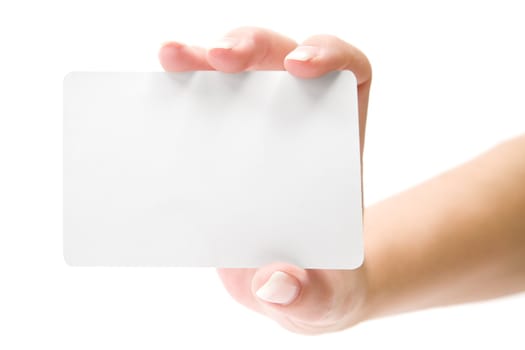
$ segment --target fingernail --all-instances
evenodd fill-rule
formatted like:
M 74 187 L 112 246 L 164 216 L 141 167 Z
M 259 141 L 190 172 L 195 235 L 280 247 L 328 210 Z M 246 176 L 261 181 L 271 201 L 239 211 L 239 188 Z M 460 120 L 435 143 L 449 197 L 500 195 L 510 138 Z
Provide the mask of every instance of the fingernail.
M 310 46 L 299 46 L 288 54 L 285 58 L 286 60 L 307 61 L 308 61 L 319 55 L 320 50 L 318 47 Z
M 285 305 L 290 303 L 295 300 L 299 292 L 299 286 L 298 282 L 295 278 L 284 272 L 280 271 L 275 271 L 265 284 L 259 288 L 256 292 L 257 297 L 267 302 Z
M 225 37 L 215 42 L 211 47 L 211 49 L 219 48 L 220 49 L 231 49 L 239 44 L 240 40 L 236 38 L 229 37 Z

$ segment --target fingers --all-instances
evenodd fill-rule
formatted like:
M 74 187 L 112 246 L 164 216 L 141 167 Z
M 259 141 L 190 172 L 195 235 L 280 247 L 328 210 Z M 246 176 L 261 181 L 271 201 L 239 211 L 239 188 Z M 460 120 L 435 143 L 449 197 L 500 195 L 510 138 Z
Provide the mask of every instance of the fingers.
M 336 37 L 328 35 L 317 35 L 311 37 L 298 46 L 292 39 L 266 29 L 251 27 L 242 27 L 232 31 L 207 50 L 199 47 L 188 46 L 175 42 L 170 42 L 163 45 L 159 53 L 159 58 L 162 66 L 169 71 L 204 70 L 215 69 L 226 72 L 238 72 L 249 69 L 268 70 L 286 69 L 291 73 L 299 77 L 308 78 L 317 77 L 334 70 L 352 70 L 357 78 L 358 84 L 367 83 L 371 78 L 371 68 L 368 60 L 362 52 L 351 45 Z
M 164 44 L 159 51 L 159 59 L 162 66 L 166 71 L 175 72 L 198 70 L 211 70 L 213 69 L 208 62 L 206 58 L 206 53 L 203 48 L 188 46 L 175 42 L 169 42 Z
M 254 69 L 263 70 L 282 70 L 285 56 L 297 46 L 295 41 L 282 35 L 266 29 L 253 27 L 241 27 L 230 32 L 207 50 L 197 47 L 189 47 L 179 43 L 171 42 L 164 45 L 159 52 L 159 57 L 161 64 L 166 71 L 208 70 L 213 69 L 231 73 Z
M 220 40 L 207 50 L 207 59 L 210 65 L 217 70 L 225 72 L 240 72 L 246 70 L 256 69 L 261 70 L 280 70 L 284 69 L 283 62 L 286 55 L 296 47 L 296 42 L 289 38 L 269 30 L 255 27 L 242 27 L 229 32 L 224 38 Z

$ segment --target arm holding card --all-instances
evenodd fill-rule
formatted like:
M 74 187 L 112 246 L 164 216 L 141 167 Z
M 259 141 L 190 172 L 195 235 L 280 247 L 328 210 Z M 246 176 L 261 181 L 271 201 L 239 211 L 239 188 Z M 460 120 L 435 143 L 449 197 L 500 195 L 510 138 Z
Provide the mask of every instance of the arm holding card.
M 485 299 L 525 290 L 525 136 L 505 143 L 468 163 L 366 209 L 364 218 L 365 240 L 365 264 L 357 270 L 305 270 L 283 262 L 257 269 L 220 269 L 219 274 L 226 288 L 236 300 L 250 308 L 267 315 L 292 331 L 311 334 L 340 330 L 371 318 L 424 308 Z M 333 36 L 319 35 L 311 37 L 299 45 L 291 39 L 266 29 L 246 27 L 235 29 L 208 50 L 175 42 L 165 43 L 159 54 L 160 62 L 167 71 L 215 70 L 230 72 L 249 70 L 286 70 L 297 77 L 308 78 L 320 76 L 332 70 L 350 69 L 357 76 L 358 85 L 361 146 L 363 145 L 371 77 L 370 65 L 364 54 L 354 47 Z

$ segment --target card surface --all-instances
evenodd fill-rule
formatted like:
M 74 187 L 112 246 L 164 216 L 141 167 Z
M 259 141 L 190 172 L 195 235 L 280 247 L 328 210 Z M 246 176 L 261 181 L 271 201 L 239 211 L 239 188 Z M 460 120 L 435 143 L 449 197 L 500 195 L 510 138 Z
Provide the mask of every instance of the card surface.
M 284 261 L 306 268 L 343 269 L 358 268 L 363 260 L 362 217 L 357 90 L 355 76 L 349 71 L 334 72 L 317 79 L 300 79 L 280 70 L 229 74 L 211 71 L 186 73 L 78 72 L 68 74 L 64 81 L 64 256 L 67 263 L 76 266 L 185 266 L 256 267 L 276 261 Z

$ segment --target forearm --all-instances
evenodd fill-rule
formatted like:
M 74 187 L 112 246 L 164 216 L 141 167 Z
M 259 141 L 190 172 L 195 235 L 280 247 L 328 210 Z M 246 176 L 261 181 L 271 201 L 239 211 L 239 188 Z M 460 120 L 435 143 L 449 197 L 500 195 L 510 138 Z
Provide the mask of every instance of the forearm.
M 366 318 L 436 306 L 486 299 L 525 290 L 525 135 L 501 145 L 474 160 L 422 184 L 367 209 L 365 216 L 365 234 L 366 256 L 364 268 L 368 285 L 365 307 Z

